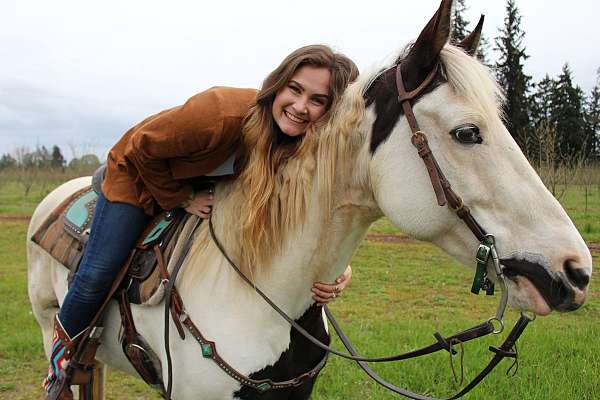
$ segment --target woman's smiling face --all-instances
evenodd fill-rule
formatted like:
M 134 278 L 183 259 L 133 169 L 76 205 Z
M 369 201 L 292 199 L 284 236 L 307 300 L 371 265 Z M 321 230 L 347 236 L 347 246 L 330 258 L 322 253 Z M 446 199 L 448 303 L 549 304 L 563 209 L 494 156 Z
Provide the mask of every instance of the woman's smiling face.
M 303 135 L 309 126 L 323 116 L 327 110 L 330 102 L 330 78 L 331 74 L 328 68 L 309 65 L 304 65 L 297 70 L 287 84 L 276 93 L 272 108 L 273 118 L 283 133 L 292 137 Z

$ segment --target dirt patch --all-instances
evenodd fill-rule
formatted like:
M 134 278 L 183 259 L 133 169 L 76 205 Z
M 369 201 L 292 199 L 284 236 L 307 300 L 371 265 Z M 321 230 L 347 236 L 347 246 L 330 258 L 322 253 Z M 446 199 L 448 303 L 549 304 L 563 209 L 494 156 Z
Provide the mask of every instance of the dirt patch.
M 380 242 L 401 244 L 404 243 L 421 243 L 418 240 L 412 239 L 405 235 L 399 234 L 387 234 L 375 233 L 371 233 L 366 236 L 367 241 L 368 240 Z M 600 252 L 600 242 L 593 242 L 587 243 L 589 250 L 595 252 Z
M 4 221 L 13 222 L 17 221 L 18 222 L 27 222 L 30 220 L 30 216 L 22 216 L 4 215 L 0 215 L 0 221 Z
M 393 234 L 371 233 L 366 235 L 366 239 L 368 240 L 381 242 L 392 243 L 415 243 L 419 242 L 413 239 L 412 239 L 405 235 Z

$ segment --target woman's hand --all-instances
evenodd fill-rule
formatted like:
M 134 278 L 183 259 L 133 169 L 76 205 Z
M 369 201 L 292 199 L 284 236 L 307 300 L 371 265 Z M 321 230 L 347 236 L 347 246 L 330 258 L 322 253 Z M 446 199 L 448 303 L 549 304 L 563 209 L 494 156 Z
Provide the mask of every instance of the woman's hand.
M 214 201 L 214 196 L 212 190 L 210 191 L 201 191 L 197 192 L 187 207 L 185 207 L 186 212 L 196 215 L 203 219 L 209 218 L 212 210 L 212 206 Z
M 352 269 L 350 264 L 346 269 L 341 275 L 336 278 L 335 282 L 330 284 L 318 282 L 315 282 L 311 290 L 313 293 L 313 299 L 320 305 L 324 305 L 335 299 L 337 297 L 339 297 L 346 286 L 350 282 L 352 275 Z

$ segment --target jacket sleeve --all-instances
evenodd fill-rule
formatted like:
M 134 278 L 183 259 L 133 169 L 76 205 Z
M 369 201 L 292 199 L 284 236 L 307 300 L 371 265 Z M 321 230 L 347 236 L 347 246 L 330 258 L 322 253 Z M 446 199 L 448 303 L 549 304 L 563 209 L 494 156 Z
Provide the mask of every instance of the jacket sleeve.
M 205 155 L 219 148 L 223 138 L 223 108 L 220 96 L 215 90 L 208 90 L 190 98 L 185 104 L 166 111 L 159 114 L 137 127 L 125 149 L 125 156 L 129 162 L 133 164 L 145 186 L 153 197 L 163 209 L 173 209 L 189 198 L 192 192 L 192 186 L 184 180 L 178 180 L 173 177 L 169 164 L 170 159 Z

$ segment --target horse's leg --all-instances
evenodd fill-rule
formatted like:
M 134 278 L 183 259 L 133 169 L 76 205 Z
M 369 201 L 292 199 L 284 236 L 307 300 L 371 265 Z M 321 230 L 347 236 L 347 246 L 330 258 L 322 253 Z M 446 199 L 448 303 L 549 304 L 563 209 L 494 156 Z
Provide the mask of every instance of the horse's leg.
M 58 313 L 59 307 L 58 297 L 54 283 L 53 274 L 56 268 L 63 268 L 35 243 L 27 242 L 28 266 L 28 293 L 32 308 L 33 314 L 41 328 L 43 337 L 43 343 L 46 356 L 49 359 L 54 329 L 54 317 Z M 66 269 L 63 274 L 66 276 Z

